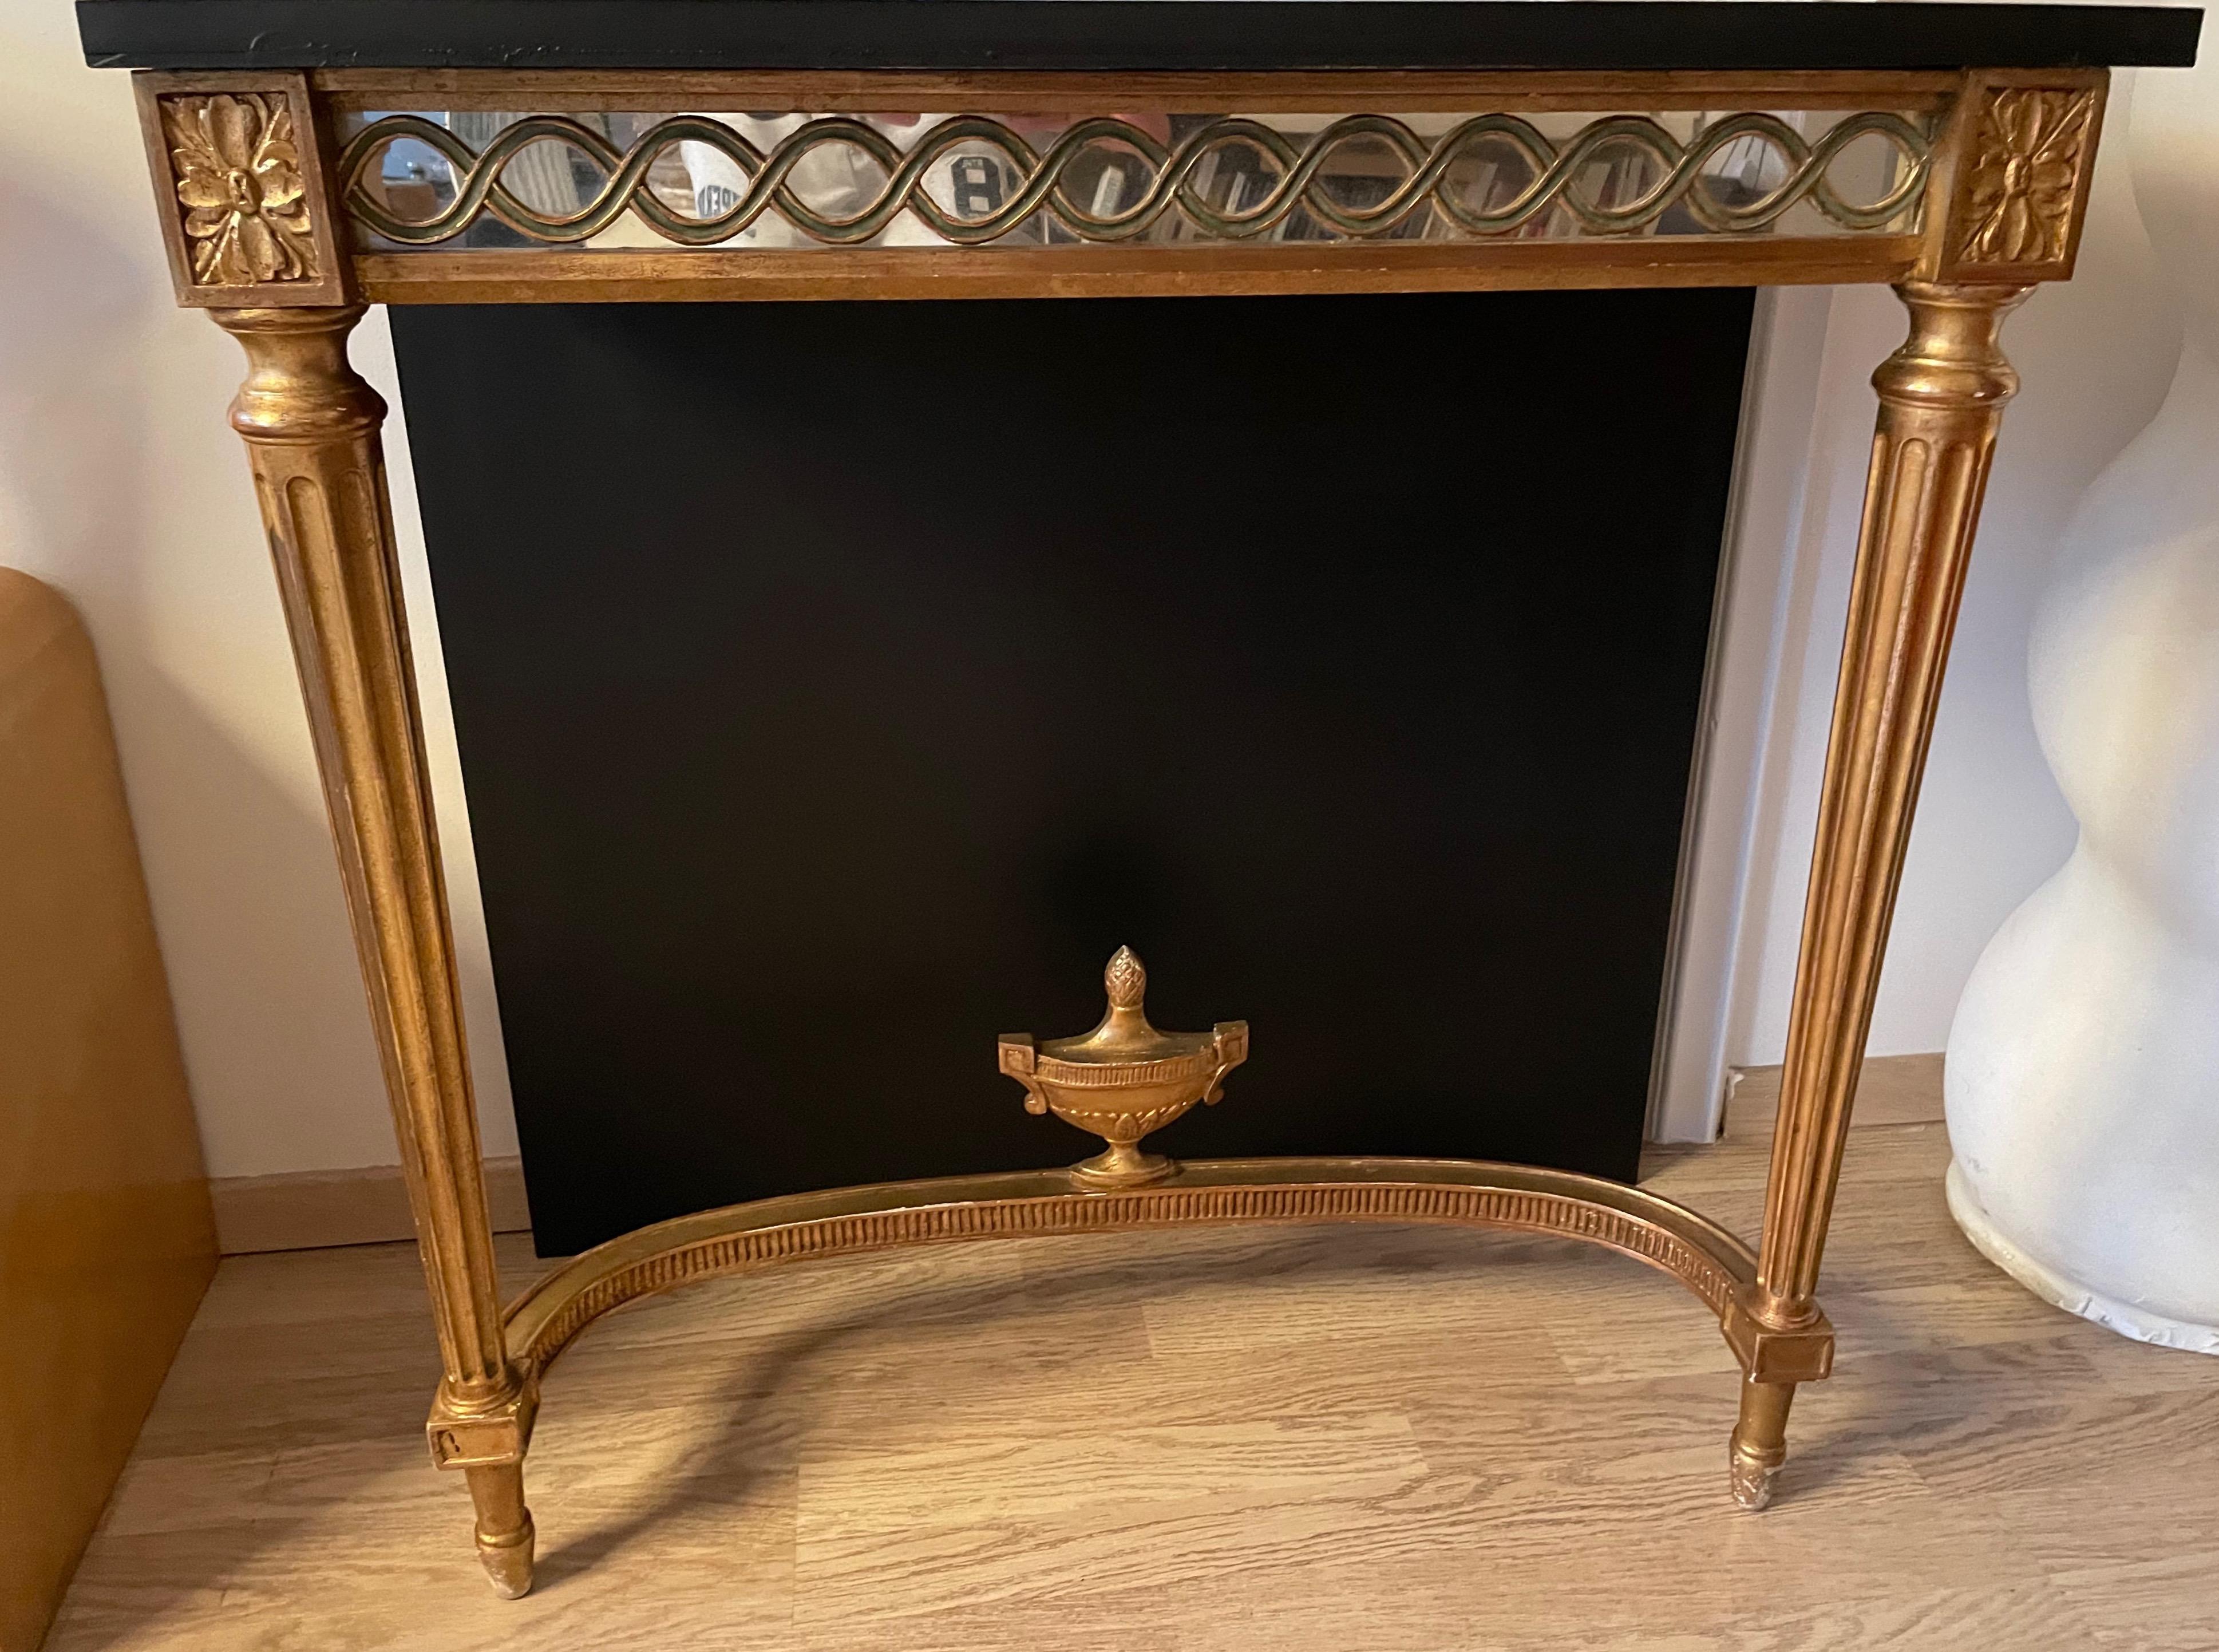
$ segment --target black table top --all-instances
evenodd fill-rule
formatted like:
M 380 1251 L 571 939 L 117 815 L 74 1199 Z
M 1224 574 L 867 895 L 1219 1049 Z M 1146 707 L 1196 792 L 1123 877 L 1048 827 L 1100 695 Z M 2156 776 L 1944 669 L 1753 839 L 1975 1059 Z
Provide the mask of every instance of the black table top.
M 77 0 L 82 41 L 92 65 L 138 68 L 986 69 L 1076 71 L 1253 71 L 1339 69 L 1874 70 L 2190 65 L 2202 12 L 2192 7 L 1930 3 L 1926 0 Z

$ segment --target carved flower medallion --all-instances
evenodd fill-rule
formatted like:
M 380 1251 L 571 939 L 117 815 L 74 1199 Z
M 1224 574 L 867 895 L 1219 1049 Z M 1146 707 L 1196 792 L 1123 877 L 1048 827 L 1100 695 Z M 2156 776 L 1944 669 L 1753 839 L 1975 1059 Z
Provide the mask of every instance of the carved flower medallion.
M 2077 189 L 2096 101 L 2085 91 L 2020 89 L 1996 92 L 1988 102 L 1970 186 L 1969 208 L 1960 257 L 1967 263 L 2008 264 L 2053 262 L 2065 258 Z
M 163 98 L 162 121 L 171 148 L 177 196 L 186 210 L 183 225 L 196 284 L 239 286 L 315 278 L 319 270 L 290 108 L 283 96 L 226 95 Z

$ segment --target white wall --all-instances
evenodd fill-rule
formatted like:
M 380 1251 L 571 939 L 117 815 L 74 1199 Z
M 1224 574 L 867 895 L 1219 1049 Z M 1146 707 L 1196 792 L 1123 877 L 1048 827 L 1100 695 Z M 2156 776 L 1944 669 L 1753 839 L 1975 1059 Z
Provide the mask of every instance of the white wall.
M 174 309 L 150 211 L 150 190 L 126 76 L 84 69 L 63 0 L 0 0 L 0 559 L 57 584 L 84 613 L 100 651 L 211 1173 L 223 1177 L 394 1163 L 395 1151 L 287 644 L 240 451 L 221 414 L 242 371 L 238 349 L 203 317 Z M 2069 849 L 2070 823 L 2036 751 L 2024 702 L 2028 616 L 2065 508 L 2154 407 L 2176 349 L 2121 175 L 2098 194 L 2077 283 L 2037 295 L 2006 333 L 2029 387 L 2010 414 L 1942 712 L 1873 1046 L 1880 1053 L 1939 1049 L 1962 980 L 1994 927 Z M 1781 668 L 1760 749 L 1747 885 L 1736 946 L 1722 1050 L 1736 1064 L 1778 1060 L 1872 407 L 1868 375 L 1903 332 L 1893 295 L 1867 288 L 1792 304 L 1818 405 L 1778 416 L 1811 427 L 1803 489 L 1770 488 L 1787 562 L 1767 574 L 1777 632 L 1757 648 Z M 427 671 L 426 705 L 488 1152 L 515 1148 L 444 699 L 437 668 Z M 420 661 L 438 662 L 399 419 L 388 431 Z M 357 365 L 394 400 L 389 345 L 376 313 L 357 332 Z
M 2116 76 L 2094 196 L 2074 282 L 2039 289 L 2006 325 L 2003 344 L 2025 382 L 2006 414 L 1942 698 L 1868 1049 L 1875 1055 L 1939 1051 L 1971 966 L 2003 919 L 2070 854 L 2074 826 L 2036 746 L 2027 698 L 2026 650 L 2033 605 L 2047 578 L 2060 530 L 2082 489 L 2155 412 L 2179 355 L 2179 333 L 2134 207 L 2122 141 L 2134 75 Z M 1799 521 L 1786 548 L 1787 589 L 1778 638 L 1779 675 L 1765 749 L 1725 1047 L 1727 1063 L 1749 1065 L 1781 1060 L 1824 748 L 1874 411 L 1869 373 L 1905 337 L 1902 306 L 1885 288 L 1837 289 L 1829 307 Z
M 203 316 L 175 309 L 151 211 L 151 189 L 127 75 L 85 69 L 65 0 L 0 0 L 0 562 L 33 573 L 65 592 L 86 619 L 99 653 L 210 1172 L 217 1177 L 394 1163 L 397 1158 L 293 667 L 240 447 L 223 416 L 244 367 L 239 348 Z M 515 1151 L 467 856 L 454 893 L 476 1015 L 472 1033 L 488 1152 Z M 442 739 L 444 705 L 432 709 L 443 820 L 459 818 L 451 736 Z M 358 330 L 356 358 L 393 394 L 382 316 Z M 413 524 L 403 440 L 395 443 L 396 508 Z M 419 561 L 412 604 L 428 617 Z M 436 658 L 436 638 L 419 634 L 419 658 Z

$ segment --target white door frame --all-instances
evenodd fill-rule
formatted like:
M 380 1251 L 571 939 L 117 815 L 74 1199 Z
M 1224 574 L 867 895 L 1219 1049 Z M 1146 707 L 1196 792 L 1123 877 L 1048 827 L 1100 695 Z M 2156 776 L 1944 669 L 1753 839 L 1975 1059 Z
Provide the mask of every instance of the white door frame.
M 1756 297 L 1735 463 L 1695 745 L 1650 1087 L 1646 1133 L 1654 1141 L 1708 1141 L 1718 1137 L 1723 1115 L 1726 1037 L 1751 873 L 1762 781 L 1778 692 L 1819 394 L 1832 289 L 1796 287 L 1761 289 Z

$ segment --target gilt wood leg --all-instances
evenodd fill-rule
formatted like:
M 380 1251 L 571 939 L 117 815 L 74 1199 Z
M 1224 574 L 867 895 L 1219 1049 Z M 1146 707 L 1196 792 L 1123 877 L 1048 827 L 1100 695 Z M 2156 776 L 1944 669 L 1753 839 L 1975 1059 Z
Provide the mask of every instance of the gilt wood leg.
M 232 424 L 246 440 L 302 686 L 432 1300 L 444 1370 L 430 1427 L 435 1461 L 466 1469 L 478 1512 L 479 1551 L 499 1591 L 515 1596 L 529 1587 L 532 1548 L 520 1472 L 534 1398 L 507 1354 L 447 915 L 378 434 L 385 407 L 348 364 L 345 341 L 360 307 L 215 310 L 214 318 L 243 345 L 251 370 L 232 407 Z
M 1997 345 L 2001 323 L 2029 289 L 1907 283 L 1896 289 L 1911 314 L 1910 338 L 1874 375 L 1880 403 L 1823 785 L 1756 1281 L 1730 1305 L 1725 1328 L 1746 1372 L 1730 1455 L 1733 1492 L 1744 1507 L 1764 1507 L 1785 1454 L 1785 1424 L 1795 1385 L 1831 1369 L 1832 1332 L 1814 1301 L 1818 1275 L 1889 926 L 1997 427 L 2017 379 Z

